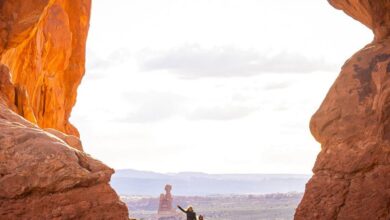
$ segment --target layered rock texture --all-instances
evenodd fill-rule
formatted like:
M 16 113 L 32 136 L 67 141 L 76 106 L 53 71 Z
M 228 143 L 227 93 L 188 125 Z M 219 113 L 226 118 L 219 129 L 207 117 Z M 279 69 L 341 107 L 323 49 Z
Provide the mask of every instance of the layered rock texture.
M 128 219 L 127 208 L 120 200 L 109 184 L 113 170 L 83 152 L 77 129 L 68 122 L 76 98 L 76 91 L 84 73 L 85 59 L 85 45 L 89 24 L 90 0 L 0 0 L 0 219 Z
M 313 135 L 323 146 L 313 169 L 314 175 L 307 184 L 305 194 L 295 214 L 295 219 L 299 220 L 328 219 L 362 220 L 379 219 L 385 220 L 390 219 L 390 0 L 331 0 L 330 3 L 335 7 L 342 10 L 347 14 L 358 20 L 373 30 L 375 36 L 374 41 L 363 48 L 345 63 L 339 76 L 327 95 L 319 110 L 313 115 L 310 126 Z
M 17 94 L 18 113 L 31 122 L 37 124 L 41 127 L 50 127 L 66 133 L 78 136 L 78 131 L 68 121 L 72 107 L 75 103 L 76 95 L 76 90 L 84 73 L 85 45 L 89 23 L 90 1 L 84 0 L 79 1 L 61 0 L 1 0 L 0 5 L 0 62 L 6 65 L 10 70 L 12 81 L 17 88 Z

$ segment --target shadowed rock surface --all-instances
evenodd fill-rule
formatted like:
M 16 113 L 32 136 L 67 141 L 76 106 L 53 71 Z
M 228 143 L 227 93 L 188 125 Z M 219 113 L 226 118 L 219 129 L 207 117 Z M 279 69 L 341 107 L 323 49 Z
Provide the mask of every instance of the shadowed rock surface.
M 323 145 L 313 170 L 314 175 L 307 184 L 304 196 L 295 214 L 296 220 L 331 219 L 361 220 L 366 219 L 390 219 L 390 37 L 390 0 L 329 0 L 331 4 L 364 24 L 373 30 L 375 36 L 374 41 L 352 56 L 344 65 L 339 76 L 329 91 L 318 111 L 313 115 L 310 125 L 311 131 L 315 138 Z
M 84 73 L 85 59 L 85 45 L 89 24 L 90 0 L 71 1 L 67 0 L 0 0 L 0 219 L 128 219 L 128 210 L 108 183 L 114 170 L 84 153 L 77 129 L 67 122 L 76 99 L 76 91 Z

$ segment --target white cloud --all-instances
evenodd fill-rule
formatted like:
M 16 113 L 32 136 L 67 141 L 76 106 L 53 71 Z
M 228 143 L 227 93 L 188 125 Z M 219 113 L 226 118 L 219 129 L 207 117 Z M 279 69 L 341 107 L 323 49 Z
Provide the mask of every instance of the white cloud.
M 117 122 L 134 123 L 148 123 L 157 122 L 174 116 L 180 113 L 180 109 L 184 101 L 185 103 L 185 97 L 175 94 L 163 92 L 156 92 L 152 91 L 150 92 L 140 92 L 126 93 L 122 95 L 124 102 L 129 103 L 130 105 L 128 113 L 124 115 L 117 118 Z
M 291 84 L 291 82 L 287 82 L 285 81 L 283 82 L 275 82 L 269 83 L 263 87 L 266 90 L 271 90 L 284 89 L 288 88 Z
M 249 115 L 258 109 L 256 107 L 252 107 L 236 105 L 226 105 L 224 106 L 218 106 L 202 107 L 198 108 L 191 112 L 188 116 L 189 119 L 194 120 L 227 120 L 238 119 Z
M 131 51 L 126 48 L 116 48 L 112 53 L 102 55 L 97 53 L 91 48 L 87 48 L 87 52 L 86 65 L 87 73 L 85 77 L 92 80 L 97 79 L 101 79 L 107 77 L 107 73 L 110 69 L 112 67 L 120 65 L 131 60 Z M 115 74 L 114 72 L 110 74 Z
M 141 70 L 145 71 L 166 70 L 184 78 L 215 77 L 232 77 L 230 76 L 241 77 L 250 76 L 267 73 L 309 73 L 317 71 L 328 71 L 337 69 L 334 64 L 330 64 L 320 59 L 311 59 L 297 53 L 280 53 L 273 55 L 265 54 L 265 51 L 247 50 L 237 48 L 229 46 L 221 46 L 210 48 L 204 48 L 198 45 L 185 45 L 166 51 L 155 51 L 145 50 L 139 55 L 138 60 Z

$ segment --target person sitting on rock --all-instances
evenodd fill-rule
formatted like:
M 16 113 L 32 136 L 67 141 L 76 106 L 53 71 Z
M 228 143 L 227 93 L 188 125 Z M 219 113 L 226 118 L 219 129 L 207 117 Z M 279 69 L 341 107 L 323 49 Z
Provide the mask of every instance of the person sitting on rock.
M 196 214 L 193 210 L 192 206 L 187 206 L 189 207 L 185 210 L 181 207 L 179 205 L 177 206 L 182 212 L 186 213 L 187 219 L 188 220 L 196 220 Z

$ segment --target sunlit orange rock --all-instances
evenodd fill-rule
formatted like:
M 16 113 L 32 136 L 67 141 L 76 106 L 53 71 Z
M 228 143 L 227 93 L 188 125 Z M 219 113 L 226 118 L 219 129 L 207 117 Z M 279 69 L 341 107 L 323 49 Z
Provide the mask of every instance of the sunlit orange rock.
M 390 219 L 390 37 L 390 0 L 333 0 L 329 2 L 337 8 L 341 9 L 373 30 L 375 36 L 374 41 L 352 56 L 344 65 L 339 76 L 331 88 L 322 104 L 311 120 L 310 126 L 312 134 L 323 145 L 313 170 L 314 175 L 307 184 L 305 194 L 295 214 L 296 220 L 331 219 L 360 220 L 367 219 Z
M 25 112 L 17 112 L 42 128 L 53 128 L 68 134 L 79 136 L 78 131 L 68 122 L 71 112 L 76 100 L 77 88 L 84 73 L 85 55 L 85 44 L 89 25 L 90 5 L 90 0 L 81 0 L 77 1 L 61 0 L 52 1 L 46 0 L 7 0 L 1 2 L 0 7 L 1 17 L 0 28 L 0 62 L 8 67 L 12 75 L 11 80 L 13 84 L 22 86 L 28 100 L 23 104 L 32 110 L 33 115 L 27 117 Z
M 0 5 L 0 219 L 128 219 L 128 212 L 125 204 L 121 202 L 109 183 L 113 170 L 84 153 L 77 129 L 70 124 L 68 120 L 76 100 L 77 88 L 84 73 L 86 40 L 89 23 L 91 0 L 1 0 Z

